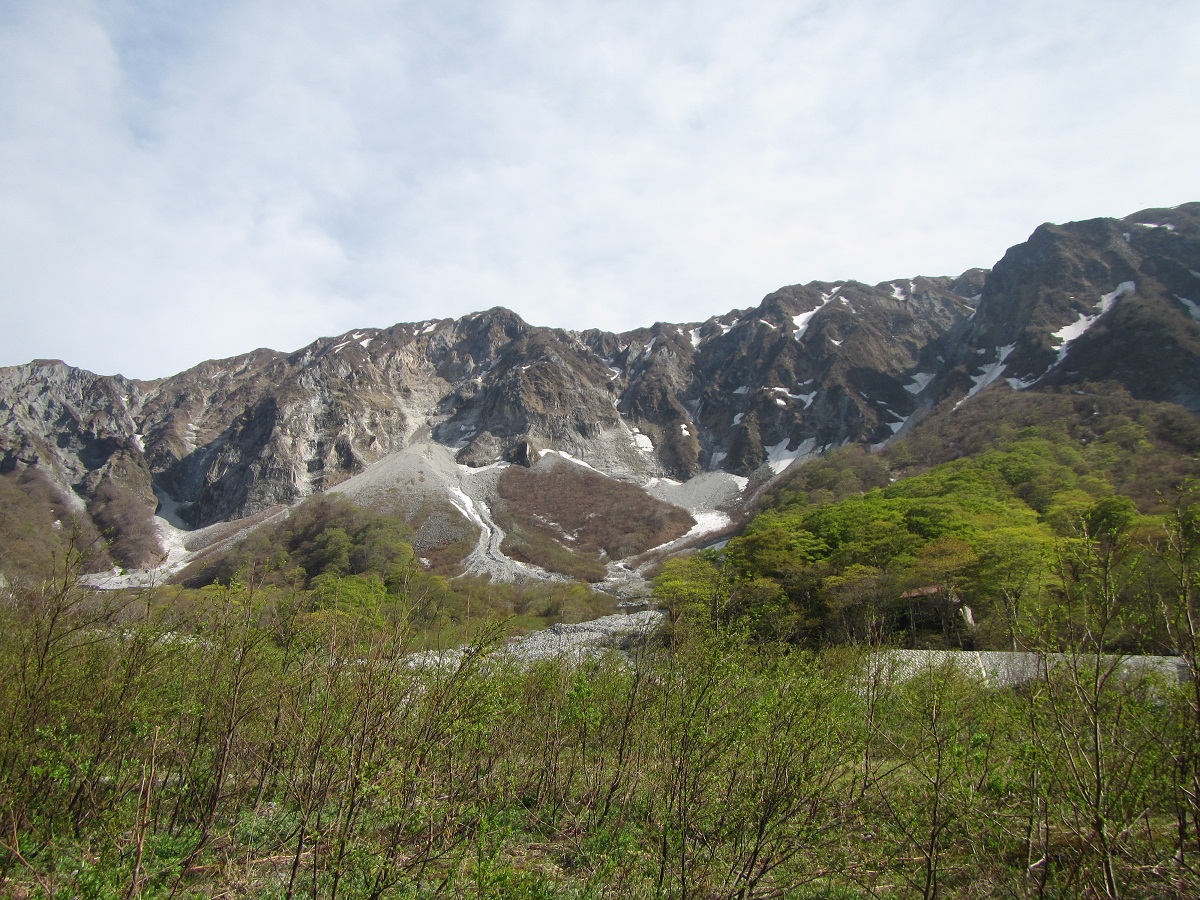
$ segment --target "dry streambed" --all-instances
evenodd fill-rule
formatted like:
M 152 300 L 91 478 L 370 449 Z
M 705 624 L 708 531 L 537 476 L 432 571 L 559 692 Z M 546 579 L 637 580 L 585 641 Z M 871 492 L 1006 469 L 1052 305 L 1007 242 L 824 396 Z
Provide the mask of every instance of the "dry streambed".
M 613 614 L 585 622 L 555 625 L 511 640 L 498 653 L 502 657 L 523 662 L 532 662 L 553 658 L 564 658 L 577 661 L 601 655 L 612 650 L 629 650 L 639 645 L 659 628 L 664 614 L 657 610 L 642 610 L 637 612 Z M 457 665 L 471 648 L 457 648 L 452 650 L 423 652 L 410 655 L 409 660 L 415 665 Z

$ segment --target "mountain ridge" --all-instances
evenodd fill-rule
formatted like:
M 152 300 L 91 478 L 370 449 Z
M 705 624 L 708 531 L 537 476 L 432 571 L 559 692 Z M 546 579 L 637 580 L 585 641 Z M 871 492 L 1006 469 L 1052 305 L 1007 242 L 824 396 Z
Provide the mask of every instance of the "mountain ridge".
M 143 535 L 123 562 L 144 565 L 153 555 L 155 509 L 171 510 L 191 528 L 258 514 L 340 485 L 391 455 L 427 441 L 448 449 L 461 466 L 533 465 L 550 450 L 619 480 L 645 485 L 656 479 L 684 483 L 706 472 L 763 483 L 794 462 L 851 442 L 881 446 L 943 404 L 964 402 L 996 383 L 1021 391 L 1113 376 L 1137 395 L 1200 409 L 1200 309 L 1188 295 L 1200 296 L 1200 203 L 1117 218 L 1041 226 L 988 270 L 974 268 L 956 277 L 916 277 L 866 285 L 851 280 L 784 286 L 755 305 L 685 324 L 659 323 L 622 333 L 537 327 L 501 306 L 461 317 L 359 329 L 320 339 L 289 353 L 262 348 L 149 381 L 97 375 L 54 360 L 0 368 L 0 474 L 38 467 L 81 509 L 118 531 Z

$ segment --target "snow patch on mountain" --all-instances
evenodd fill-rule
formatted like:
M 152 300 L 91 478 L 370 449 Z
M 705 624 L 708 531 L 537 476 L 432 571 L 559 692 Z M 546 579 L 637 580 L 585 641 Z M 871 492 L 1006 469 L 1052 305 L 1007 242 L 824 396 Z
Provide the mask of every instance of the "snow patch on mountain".
M 1018 391 L 1024 390 L 1032 386 L 1039 380 L 1041 376 L 1029 376 L 1024 378 L 1008 378 L 1006 380 L 1011 389 Z
M 486 527 L 483 518 L 476 509 L 475 502 L 459 486 L 447 486 L 450 502 L 464 517 L 477 526 L 482 529 Z
M 917 373 L 912 376 L 913 384 L 905 385 L 904 389 L 911 394 L 915 395 L 923 391 L 934 378 L 936 373 Z
M 649 553 L 665 553 L 684 546 L 700 538 L 727 530 L 732 524 L 732 519 L 727 513 L 720 511 L 710 511 L 706 512 L 693 512 L 692 516 L 697 522 L 687 533 L 676 539 L 653 548 Z
M 543 449 L 539 451 L 539 458 L 544 458 L 548 455 L 555 454 L 561 458 L 581 467 L 597 472 L 600 472 L 596 468 L 583 460 L 565 451 L 558 450 Z
M 1111 309 L 1122 296 L 1134 292 L 1136 283 L 1132 281 L 1121 282 L 1115 290 L 1102 296 L 1093 308 L 1096 312 L 1091 315 L 1081 314 L 1077 320 L 1053 333 L 1052 337 L 1059 339 L 1062 343 L 1058 350 L 1056 364 L 1062 361 L 1067 354 L 1070 345 L 1088 331 L 1097 320 Z
M 649 488 L 655 486 L 662 484 L 670 486 L 677 487 L 683 483 L 679 481 L 665 477 L 654 476 L 650 478 L 646 483 L 645 487 Z
M 777 474 L 781 473 L 798 460 L 803 460 L 816 455 L 816 441 L 813 437 L 803 441 L 793 450 L 788 449 L 789 440 L 786 439 L 774 445 L 765 447 L 767 457 L 766 464 Z
M 1015 348 L 1015 344 L 1010 344 L 992 351 L 997 354 L 997 359 L 993 362 L 984 366 L 980 374 L 972 377 L 973 385 L 964 398 L 956 403 L 955 409 L 990 385 L 1002 375 L 1005 367 L 1005 361 Z
M 822 302 L 812 310 L 792 317 L 795 327 L 793 335 L 794 340 L 800 340 L 807 330 L 814 316 L 833 300 L 841 289 L 841 285 L 834 287 L 830 293 L 821 293 Z
M 643 452 L 651 454 L 654 450 L 654 445 L 650 437 L 644 434 L 637 429 L 633 429 L 633 440 L 636 447 Z
M 1185 307 L 1188 313 L 1193 320 L 1200 321 L 1200 305 L 1182 296 L 1176 295 L 1176 299 Z

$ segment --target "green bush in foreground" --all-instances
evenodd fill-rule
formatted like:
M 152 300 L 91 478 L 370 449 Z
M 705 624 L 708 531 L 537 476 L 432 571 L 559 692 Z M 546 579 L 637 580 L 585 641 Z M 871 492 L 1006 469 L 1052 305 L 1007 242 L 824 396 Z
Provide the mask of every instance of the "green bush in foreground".
M 886 659 L 850 645 L 817 653 L 759 640 L 689 613 L 679 617 L 669 637 L 629 657 L 522 665 L 494 653 L 500 633 L 483 634 L 462 657 L 443 664 L 412 664 L 413 631 L 403 618 L 377 618 L 369 601 L 329 584 L 325 618 L 311 619 L 279 602 L 279 595 L 230 586 L 191 620 L 168 604 L 134 606 L 80 589 L 69 575 L 14 591 L 0 612 L 0 891 L 14 897 L 547 897 L 1194 896 L 1200 744 L 1195 690 L 1118 670 L 1119 659 L 1094 654 L 1113 624 L 1095 567 L 1072 584 L 1069 660 L 1021 688 L 994 689 L 952 667 L 888 672 Z M 1195 529 L 1183 518 L 1172 533 L 1190 565 Z

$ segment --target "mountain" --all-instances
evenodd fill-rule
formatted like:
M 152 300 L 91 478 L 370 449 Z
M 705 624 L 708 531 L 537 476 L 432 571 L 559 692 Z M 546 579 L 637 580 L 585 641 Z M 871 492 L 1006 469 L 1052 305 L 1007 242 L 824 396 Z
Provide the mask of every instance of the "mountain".
M 1193 298 L 1200 298 L 1200 204 L 1191 203 L 1170 209 L 1149 209 L 1120 220 L 1103 218 L 1057 226 L 1046 224 L 1036 229 L 1028 241 L 1010 249 L 987 276 L 975 315 L 951 336 L 952 351 L 937 374 L 928 399 L 935 403 L 962 392 L 972 395 L 1001 377 L 1015 390 L 1109 380 L 1118 381 L 1139 399 L 1174 402 L 1200 412 L 1200 308 Z
M 600 484 L 563 476 L 563 462 L 592 476 L 642 488 L 647 503 L 685 508 L 690 516 L 644 512 L 657 541 L 726 528 L 739 503 L 790 463 L 848 443 L 881 445 L 934 411 L 967 401 L 983 390 L 1034 390 L 1085 381 L 1116 380 L 1138 398 L 1172 401 L 1200 412 L 1200 203 L 1127 217 L 1040 227 L 989 270 L 881 283 L 819 282 L 782 288 L 752 307 L 688 324 L 658 324 L 622 334 L 542 328 L 500 307 L 464 317 L 348 332 L 289 354 L 262 349 L 153 381 L 100 376 L 51 360 L 0 369 L 0 476 L 37 470 L 116 541 L 112 555 L 125 566 L 147 565 L 178 537 L 162 520 L 193 530 L 286 507 L 331 488 L 403 512 L 416 524 L 423 553 L 450 545 L 472 550 L 465 568 L 503 578 L 518 573 L 507 554 L 524 539 L 528 565 L 543 567 L 552 544 L 612 570 L 612 552 L 644 553 L 645 542 L 602 539 L 567 517 L 550 492 L 515 487 L 514 465 L 560 485 L 559 492 L 596 494 Z

